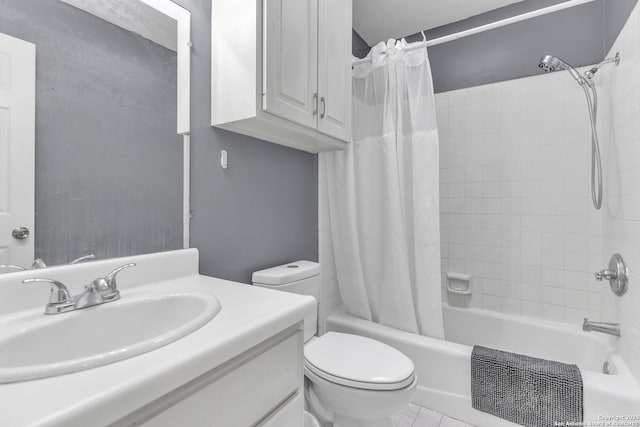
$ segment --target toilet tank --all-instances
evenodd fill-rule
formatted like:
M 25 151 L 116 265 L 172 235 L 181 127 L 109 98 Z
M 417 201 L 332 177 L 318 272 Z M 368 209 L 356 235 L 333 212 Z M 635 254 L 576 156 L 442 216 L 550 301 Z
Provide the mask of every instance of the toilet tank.
M 320 265 L 316 262 L 300 260 L 299 261 L 273 267 L 252 273 L 252 284 L 256 286 L 315 297 L 316 301 L 316 309 L 313 314 L 304 319 L 305 342 L 317 334 L 317 301 L 319 300 L 320 284 Z

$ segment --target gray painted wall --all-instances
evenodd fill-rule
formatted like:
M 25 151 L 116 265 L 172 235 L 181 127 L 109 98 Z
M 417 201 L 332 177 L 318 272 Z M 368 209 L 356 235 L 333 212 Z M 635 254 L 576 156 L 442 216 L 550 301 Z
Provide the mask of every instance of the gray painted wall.
M 637 0 L 601 0 L 532 19 L 429 48 L 435 91 L 440 92 L 535 75 L 540 73 L 537 65 L 539 58 L 545 54 L 551 54 L 561 57 L 576 67 L 593 64 L 602 60 L 620 32 Z M 427 37 L 432 39 L 565 1 L 561 0 L 526 0 L 461 21 L 427 31 Z M 417 34 L 407 37 L 412 41 L 421 39 L 422 35 Z
M 249 283 L 252 271 L 295 260 L 304 259 L 318 261 L 318 247 L 317 156 L 211 127 L 210 122 L 211 0 L 175 0 L 192 13 L 192 36 L 194 45 L 192 58 L 191 117 L 192 170 L 191 175 L 191 208 L 194 214 L 191 224 L 191 246 L 200 250 L 200 273 L 208 275 Z M 225 171 L 218 166 L 221 149 L 228 150 L 229 168 Z
M 619 0 L 611 1 L 604 1 L 605 27 L 605 37 L 604 41 L 605 45 L 604 49 L 606 53 L 612 46 L 620 33 L 638 0 Z
M 352 30 L 352 54 L 357 57 L 362 58 L 366 56 L 369 52 L 370 48 L 358 33 L 354 30 Z
M 35 239 L 36 255 L 51 264 L 66 262 L 83 254 L 92 253 L 104 258 L 175 249 L 182 247 L 182 138 L 176 135 L 176 57 L 175 53 L 56 0 L 0 0 L 0 32 L 35 43 L 37 48 L 36 129 L 36 222 Z

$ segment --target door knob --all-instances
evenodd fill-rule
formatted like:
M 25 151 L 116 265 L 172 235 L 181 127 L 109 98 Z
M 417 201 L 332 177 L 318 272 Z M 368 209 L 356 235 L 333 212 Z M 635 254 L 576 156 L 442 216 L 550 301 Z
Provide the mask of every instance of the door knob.
M 21 227 L 17 228 L 12 231 L 12 235 L 15 239 L 19 240 L 23 240 L 27 239 L 30 235 L 30 232 L 28 228 L 24 227 Z

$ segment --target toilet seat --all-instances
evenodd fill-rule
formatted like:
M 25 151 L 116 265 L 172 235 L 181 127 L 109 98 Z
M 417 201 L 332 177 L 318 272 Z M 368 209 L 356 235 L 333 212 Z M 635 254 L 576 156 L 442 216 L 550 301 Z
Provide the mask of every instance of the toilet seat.
M 305 360 L 305 369 L 329 382 L 354 388 L 369 390 L 397 390 L 410 386 L 414 381 L 415 376 L 413 362 L 402 353 L 390 346 L 372 339 L 356 335 L 331 332 L 309 342 L 304 348 Z

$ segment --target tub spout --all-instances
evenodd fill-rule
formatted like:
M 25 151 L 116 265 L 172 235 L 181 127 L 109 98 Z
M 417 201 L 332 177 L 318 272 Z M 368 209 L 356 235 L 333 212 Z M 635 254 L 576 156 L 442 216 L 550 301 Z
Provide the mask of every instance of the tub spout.
M 620 323 L 615 323 L 597 322 L 589 321 L 588 318 L 584 318 L 583 327 L 583 331 L 591 332 L 591 331 L 604 333 L 618 337 L 621 337 Z

